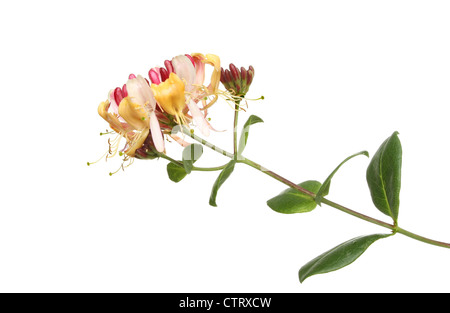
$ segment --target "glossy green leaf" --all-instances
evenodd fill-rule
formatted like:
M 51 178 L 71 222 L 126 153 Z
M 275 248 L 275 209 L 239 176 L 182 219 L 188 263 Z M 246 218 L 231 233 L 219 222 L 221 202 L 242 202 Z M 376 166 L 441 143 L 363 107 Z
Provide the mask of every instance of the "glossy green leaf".
M 394 132 L 389 138 L 384 141 L 378 150 L 374 155 L 367 169 L 366 176 L 367 181 L 370 191 L 373 203 L 381 212 L 391 217 L 395 223 L 397 222 L 399 210 L 399 202 L 401 183 L 402 148 L 398 136 L 398 132 Z
M 244 125 L 239 142 L 238 149 L 238 154 L 241 155 L 247 143 L 249 132 L 250 126 L 254 124 L 263 122 L 263 120 L 257 116 L 255 115 L 251 115 L 248 119 Z
M 190 145 L 186 147 L 183 151 L 182 156 L 182 160 L 186 173 L 189 174 L 191 173 L 193 166 L 194 163 L 200 158 L 203 153 L 203 146 L 199 144 L 190 144 Z
M 312 211 L 317 205 L 315 201 L 311 196 L 304 194 L 294 188 L 290 188 L 285 190 L 278 195 L 267 201 L 268 206 L 273 210 L 280 213 L 290 214 L 295 213 L 303 213 Z M 310 180 L 299 184 L 299 186 L 311 192 L 315 193 L 321 188 L 321 183 L 317 181 Z
M 385 238 L 393 234 L 372 234 L 374 235 L 361 236 L 347 241 L 318 256 L 303 266 L 299 271 L 299 279 L 301 283 L 307 278 L 313 275 L 334 271 L 344 267 L 352 263 L 360 256 L 361 256 L 370 245 L 379 239 Z
M 182 180 L 187 174 L 184 167 L 172 162 L 171 162 L 167 164 L 167 170 L 170 181 L 171 180 L 174 182 L 178 182 Z
M 340 167 L 349 160 L 359 155 L 364 155 L 368 157 L 369 157 L 369 153 L 366 151 L 362 151 L 360 152 L 352 155 L 347 158 L 337 166 L 335 170 L 330 174 L 324 182 L 319 190 L 316 194 L 315 202 L 320 205 L 322 200 L 329 192 L 331 181 L 331 180 Z
M 219 189 L 222 185 L 229 177 L 234 170 L 234 169 L 236 162 L 235 160 L 231 160 L 227 165 L 221 172 L 217 178 L 213 186 L 210 197 L 209 204 L 212 206 L 217 206 L 216 200 L 217 194 Z

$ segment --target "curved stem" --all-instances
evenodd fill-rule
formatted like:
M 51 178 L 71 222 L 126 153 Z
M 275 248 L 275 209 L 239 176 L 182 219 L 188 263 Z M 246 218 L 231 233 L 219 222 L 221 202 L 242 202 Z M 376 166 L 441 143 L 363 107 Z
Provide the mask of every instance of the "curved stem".
M 297 190 L 314 198 L 315 198 L 315 194 L 301 187 L 296 184 L 277 174 L 269 170 L 257 163 L 248 159 L 243 157 L 244 158 L 238 161 L 240 163 L 244 163 L 260 171 L 293 188 Z
M 430 239 L 410 232 L 406 230 L 399 227 L 397 227 L 396 230 L 397 232 L 409 237 L 432 245 L 448 248 L 450 248 L 450 243 L 447 243 Z
M 389 229 L 396 233 L 400 233 L 411 238 L 433 245 L 446 248 L 450 248 L 450 243 L 447 243 L 430 239 L 410 232 L 395 225 L 390 224 L 365 215 L 347 208 L 346 207 L 331 201 L 325 198 L 323 198 L 321 202 L 326 204 L 341 211 L 366 221 Z M 257 163 L 249 159 L 243 157 L 236 162 L 246 164 L 264 173 L 288 186 L 297 190 L 302 193 L 310 196 L 315 200 L 316 195 L 283 177 L 269 170 Z M 234 160 L 235 155 L 221 149 L 201 138 L 193 134 L 192 135 L 188 129 L 183 129 L 183 132 L 191 137 L 195 140 L 201 143 L 215 151 L 228 157 Z M 220 168 L 223 168 L 227 165 L 225 165 Z
M 228 152 L 210 143 L 202 138 L 199 137 L 190 131 L 191 130 L 184 126 L 182 127 L 182 131 L 185 135 L 189 136 L 200 143 L 213 150 L 232 159 L 234 158 L 234 154 Z
M 223 164 L 225 165 L 214 167 L 192 167 L 191 171 L 216 171 L 221 170 L 225 168 L 227 164 Z M 160 155 L 159 153 L 159 157 L 163 158 L 167 160 L 180 166 L 180 167 L 184 167 L 183 163 L 172 158 L 166 155 L 161 153 Z

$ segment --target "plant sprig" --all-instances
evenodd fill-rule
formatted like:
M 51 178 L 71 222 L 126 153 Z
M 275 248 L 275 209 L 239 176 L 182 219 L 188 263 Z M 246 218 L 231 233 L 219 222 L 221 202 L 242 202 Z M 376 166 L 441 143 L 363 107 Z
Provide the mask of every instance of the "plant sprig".
M 217 195 L 220 188 L 232 174 L 237 163 L 245 164 L 258 170 L 285 184 L 288 188 L 267 201 L 268 206 L 274 211 L 285 214 L 304 213 L 312 211 L 319 205 L 325 204 L 346 213 L 390 230 L 391 233 L 366 235 L 351 239 L 329 250 L 308 262 L 299 271 L 299 281 L 302 282 L 307 278 L 313 275 L 335 271 L 352 263 L 368 249 L 370 245 L 379 240 L 390 237 L 398 233 L 429 244 L 446 248 L 450 248 L 450 244 L 430 239 L 410 232 L 398 226 L 399 204 L 401 180 L 402 150 L 398 132 L 395 132 L 383 142 L 370 161 L 366 173 L 366 178 L 373 203 L 378 210 L 392 219 L 392 224 L 384 222 L 350 209 L 325 198 L 328 194 L 333 177 L 344 164 L 360 154 L 369 157 L 368 151 L 361 151 L 350 156 L 340 163 L 322 183 L 315 180 L 309 180 L 299 184 L 294 183 L 242 155 L 248 140 L 250 126 L 264 121 L 255 115 L 251 115 L 245 124 L 241 133 L 239 142 L 236 128 L 237 122 L 238 110 L 235 111 L 233 139 L 234 153 L 227 152 L 192 133 L 186 128 L 182 130 L 185 135 L 189 136 L 201 144 L 231 159 L 228 163 L 220 167 L 209 169 L 221 171 L 216 180 L 212 189 L 209 204 L 217 207 Z M 175 177 L 181 168 L 180 164 L 176 165 L 172 161 L 167 168 L 169 177 Z M 183 157 L 183 165 L 190 164 L 198 160 Z M 188 173 L 184 170 L 183 179 Z M 190 153 L 183 152 L 184 157 Z M 191 149 L 189 145 L 186 149 Z

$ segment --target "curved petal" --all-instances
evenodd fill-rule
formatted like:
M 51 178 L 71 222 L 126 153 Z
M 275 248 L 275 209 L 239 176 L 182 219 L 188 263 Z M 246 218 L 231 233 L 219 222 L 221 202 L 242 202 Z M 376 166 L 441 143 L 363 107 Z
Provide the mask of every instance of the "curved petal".
M 172 115 L 179 116 L 185 106 L 185 97 L 184 93 L 185 89 L 185 85 L 181 79 L 174 73 L 170 73 L 169 78 L 163 82 L 158 85 L 152 84 L 151 88 L 154 94 L 156 100 L 163 110 Z
M 133 141 L 129 144 L 131 144 L 129 148 L 128 149 L 124 151 L 128 156 L 132 157 L 136 156 L 135 155 L 136 150 L 140 148 L 143 144 L 149 133 L 149 129 L 147 128 L 148 129 L 143 129 L 142 131 L 137 134 L 136 133 L 137 138 L 133 138 Z
M 206 54 L 206 56 L 199 53 L 193 53 L 192 56 L 196 62 L 196 64 L 202 62 L 200 63 L 212 65 L 214 68 L 211 77 L 209 86 L 207 88 L 207 94 L 215 96 L 203 109 L 207 109 L 211 106 L 217 101 L 218 97 L 217 93 L 220 81 L 221 71 L 220 63 L 220 59 L 217 55 L 211 54 Z M 204 79 L 204 64 L 203 68 L 199 68 L 198 70 L 196 79 Z M 206 95 L 206 91 L 197 95 L 194 100 L 198 101 Z
M 126 84 L 127 88 L 128 95 L 131 99 L 131 102 L 135 103 L 144 107 L 150 112 L 155 110 L 156 105 L 156 101 L 153 94 L 152 90 L 146 80 L 140 75 L 135 78 L 129 79 Z
M 172 138 L 178 143 L 182 146 L 185 147 L 190 146 L 188 145 L 192 144 L 184 140 L 180 137 L 176 135 L 170 134 L 169 136 Z
M 118 88 L 115 89 L 110 91 L 108 97 L 110 102 L 110 106 L 109 108 L 112 112 L 113 113 L 117 115 L 119 121 L 121 122 L 125 122 L 125 121 L 119 114 L 119 104 L 116 100 L 116 95 L 117 91 L 116 90 L 121 88 L 116 87 Z
M 113 114 L 108 112 L 109 109 L 111 104 L 110 101 L 105 101 L 99 104 L 98 111 L 99 115 L 106 121 L 107 121 L 112 129 L 117 132 L 123 135 L 127 132 L 128 125 L 124 123 L 121 123 L 119 119 Z
M 215 93 L 217 90 L 220 82 L 221 68 L 220 63 L 220 59 L 217 55 L 211 54 L 206 54 L 206 59 L 205 63 L 212 65 L 214 68 L 213 72 L 211 76 L 211 80 L 210 84 L 208 88 L 209 89 L 211 93 Z
M 206 121 L 205 117 L 197 105 L 193 100 L 190 100 L 187 104 L 193 118 L 194 124 L 200 129 L 201 133 L 205 136 L 209 136 L 210 132 L 210 126 L 208 122 Z
M 119 106 L 119 113 L 128 124 L 137 130 L 141 130 L 149 127 L 149 121 L 147 117 L 148 115 L 146 111 L 139 103 L 131 102 L 131 98 L 127 97 L 122 100 Z
M 159 122 L 156 116 L 155 112 L 151 112 L 150 115 L 150 128 L 153 141 L 155 147 L 158 152 L 164 152 L 165 147 L 164 146 L 164 142 L 160 127 Z
M 196 76 L 194 84 L 199 85 L 203 85 L 205 78 L 205 63 L 202 61 L 206 58 L 201 54 L 200 54 L 196 53 L 198 54 L 193 54 L 193 58 L 195 63 Z
M 196 72 L 194 66 L 192 62 L 187 56 L 183 55 L 175 56 L 172 60 L 172 65 L 176 74 L 183 80 L 185 80 L 186 84 L 186 88 L 185 86 L 186 91 L 190 92 L 196 79 Z

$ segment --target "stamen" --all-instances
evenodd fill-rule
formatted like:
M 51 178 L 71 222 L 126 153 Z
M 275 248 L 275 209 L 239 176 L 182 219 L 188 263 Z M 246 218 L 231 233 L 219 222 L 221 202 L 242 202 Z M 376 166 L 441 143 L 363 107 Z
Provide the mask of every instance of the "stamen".
M 100 136 L 104 135 L 113 134 L 117 134 L 113 131 L 108 130 L 107 129 L 105 133 L 100 132 Z
M 128 157 L 130 156 L 125 156 L 122 162 L 122 163 L 116 171 L 112 172 L 109 173 L 110 177 L 111 176 L 115 174 L 121 169 L 124 171 L 125 169 L 126 168 L 130 166 L 134 162 L 134 158 Z M 127 162 L 128 162 L 128 164 L 124 164 Z
M 105 157 L 106 154 L 107 156 L 108 152 L 108 151 L 104 153 L 99 159 L 94 162 L 87 162 L 87 166 L 89 166 L 98 162 Z
M 114 156 L 116 153 L 120 142 L 121 136 L 118 134 L 113 140 L 111 144 L 111 138 L 108 138 L 108 149 L 99 159 L 94 162 L 87 162 L 88 167 L 89 166 L 98 162 L 104 158 L 105 156 L 105 161 Z M 109 131 L 107 129 L 105 133 L 100 133 L 100 135 L 115 134 L 117 134 L 113 131 Z

